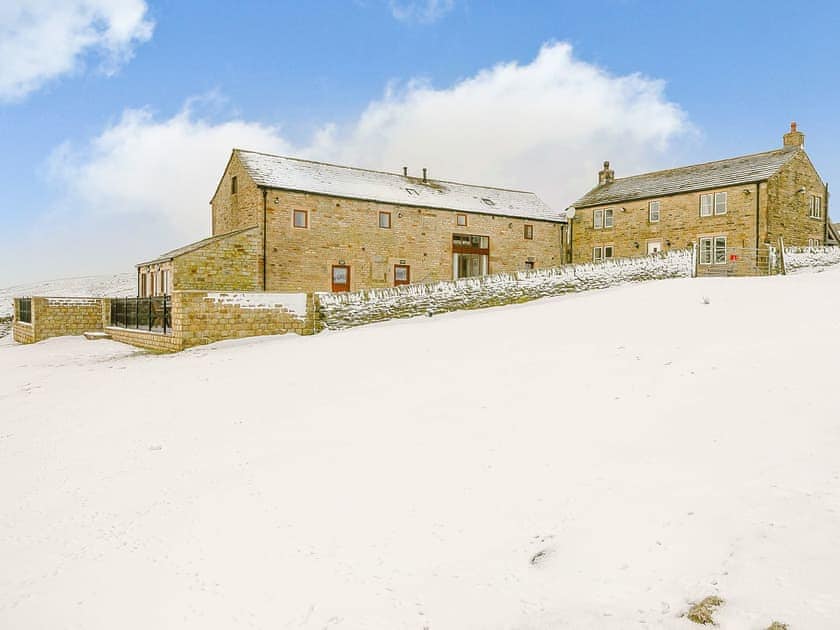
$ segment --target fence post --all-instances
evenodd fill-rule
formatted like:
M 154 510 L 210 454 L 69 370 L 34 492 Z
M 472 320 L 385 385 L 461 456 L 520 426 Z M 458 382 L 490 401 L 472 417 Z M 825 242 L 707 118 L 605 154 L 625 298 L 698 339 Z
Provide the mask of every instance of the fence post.
M 786 266 L 784 246 L 784 241 L 782 236 L 779 236 L 779 242 L 780 258 L 781 274 L 786 276 Z
M 699 272 L 698 266 L 699 260 L 697 248 L 697 243 L 692 243 L 692 248 L 691 252 L 692 258 L 692 277 L 697 277 Z

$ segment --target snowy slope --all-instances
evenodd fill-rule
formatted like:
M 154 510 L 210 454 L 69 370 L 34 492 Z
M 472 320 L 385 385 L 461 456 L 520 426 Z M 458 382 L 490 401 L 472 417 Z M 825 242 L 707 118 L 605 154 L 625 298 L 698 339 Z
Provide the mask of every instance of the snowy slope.
M 222 343 L 170 356 L 149 355 L 115 343 L 65 338 L 0 350 L 0 628 L 98 628 L 512 629 L 698 628 L 680 616 L 692 600 L 719 593 L 727 602 L 717 615 L 721 630 L 765 629 L 774 619 L 808 630 L 836 628 L 840 621 L 840 418 L 834 393 L 840 338 L 840 270 L 770 278 L 671 280 L 567 296 L 511 307 L 392 322 L 306 338 L 291 336 Z
M 0 318 L 11 316 L 13 307 L 12 301 L 14 297 L 32 296 L 47 297 L 91 297 L 114 296 L 119 297 L 136 295 L 137 282 L 135 273 L 123 273 L 121 274 L 68 278 L 28 284 L 0 289 Z

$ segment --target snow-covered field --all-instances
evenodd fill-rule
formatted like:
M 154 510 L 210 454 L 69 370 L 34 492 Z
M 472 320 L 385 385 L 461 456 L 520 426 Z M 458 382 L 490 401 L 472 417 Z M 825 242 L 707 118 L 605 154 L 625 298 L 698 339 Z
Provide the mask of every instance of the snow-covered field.
M 119 274 L 68 278 L 21 285 L 0 289 L 0 318 L 11 316 L 13 311 L 13 305 L 12 300 L 16 297 L 30 296 L 49 297 L 95 297 L 112 296 L 119 297 L 136 295 L 137 282 L 135 273 L 123 273 Z
M 775 620 L 808 630 L 840 628 L 840 417 L 836 392 L 840 334 L 840 270 L 770 278 L 668 280 L 571 295 L 511 307 L 392 322 L 306 338 L 291 335 L 216 344 L 169 356 L 152 356 L 113 342 L 62 338 L 0 351 L 0 628 L 111 628 L 506 629 L 697 628 L 681 616 L 690 602 L 717 593 L 727 601 L 716 615 L 721 630 L 762 630 Z

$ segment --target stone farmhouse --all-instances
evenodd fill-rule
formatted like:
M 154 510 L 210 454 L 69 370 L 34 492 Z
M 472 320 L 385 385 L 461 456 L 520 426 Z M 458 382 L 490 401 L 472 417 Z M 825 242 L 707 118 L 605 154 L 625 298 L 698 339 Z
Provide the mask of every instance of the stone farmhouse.
M 617 179 L 608 161 L 599 173 L 598 185 L 575 202 L 571 224 L 572 258 L 574 262 L 600 261 L 616 257 L 644 256 L 673 249 L 698 247 L 698 269 L 700 273 L 726 269 L 733 270 L 745 260 L 754 265 L 783 239 L 785 246 L 817 246 L 837 244 L 837 230 L 828 220 L 828 186 L 821 178 L 804 149 L 804 135 L 793 122 L 789 132 L 783 136 L 783 147 L 766 152 Z
M 551 209 L 533 193 L 434 180 L 423 170 L 421 176 L 373 171 L 235 149 L 231 156 L 211 201 L 212 236 L 138 265 L 138 296 L 155 296 L 181 290 L 298 292 L 339 292 L 452 279 L 555 266 L 566 262 L 569 245 L 564 213 Z

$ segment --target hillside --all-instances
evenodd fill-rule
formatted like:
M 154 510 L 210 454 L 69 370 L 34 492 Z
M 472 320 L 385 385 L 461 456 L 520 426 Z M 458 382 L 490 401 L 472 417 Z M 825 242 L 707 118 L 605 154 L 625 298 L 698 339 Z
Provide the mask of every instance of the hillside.
M 715 615 L 721 630 L 764 629 L 775 619 L 797 628 L 837 628 L 840 604 L 835 574 L 840 561 L 840 426 L 834 393 L 840 340 L 840 267 L 821 272 L 770 278 L 668 280 L 549 299 L 517 306 L 392 322 L 306 338 L 289 336 L 220 343 L 171 356 L 154 356 L 114 343 L 65 338 L 0 349 L 0 478 L 14 482 L 0 484 L 0 628 L 233 628 L 517 630 L 569 629 L 700 628 L 681 616 L 692 602 L 715 593 L 727 601 Z

